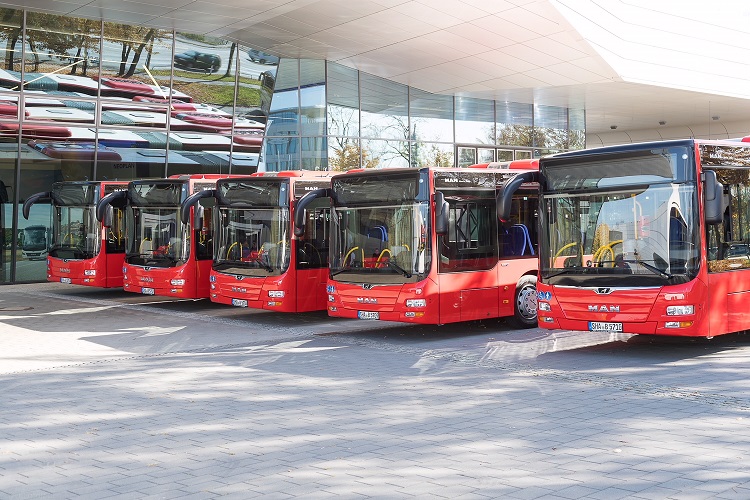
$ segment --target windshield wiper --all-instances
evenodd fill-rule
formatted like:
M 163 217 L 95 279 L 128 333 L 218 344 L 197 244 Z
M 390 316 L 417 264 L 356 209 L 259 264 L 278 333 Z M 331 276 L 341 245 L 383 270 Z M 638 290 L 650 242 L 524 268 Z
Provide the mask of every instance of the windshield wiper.
M 545 276 L 546 279 L 552 278 L 560 275 L 567 274 L 574 271 L 584 271 L 589 268 L 582 266 L 578 265 L 580 266 L 573 266 L 562 269 L 559 271 L 549 275 Z
M 657 267 L 640 260 L 635 260 L 627 259 L 622 262 L 629 263 L 635 263 L 640 265 L 651 271 L 664 277 L 668 279 L 673 278 L 673 275 Z
M 392 268 L 401 273 L 403 276 L 407 278 L 411 278 L 412 274 L 401 267 L 389 259 L 388 261 L 387 259 L 387 265 Z
M 363 268 L 357 267 L 346 266 L 334 272 L 331 272 L 330 276 L 332 277 L 342 273 L 344 272 L 356 270 L 360 270 Z

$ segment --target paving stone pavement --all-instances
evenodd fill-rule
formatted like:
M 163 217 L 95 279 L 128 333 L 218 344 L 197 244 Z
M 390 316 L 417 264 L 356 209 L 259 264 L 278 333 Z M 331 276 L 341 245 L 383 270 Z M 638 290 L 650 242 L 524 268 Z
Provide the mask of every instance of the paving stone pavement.
M 203 301 L 173 302 L 121 292 L 51 284 L 0 286 L 0 389 L 4 400 L 0 410 L 0 498 L 253 498 L 640 499 L 750 499 L 750 337 L 740 334 L 700 340 L 511 329 L 501 320 L 435 327 L 332 319 L 321 313 L 285 315 L 225 307 Z

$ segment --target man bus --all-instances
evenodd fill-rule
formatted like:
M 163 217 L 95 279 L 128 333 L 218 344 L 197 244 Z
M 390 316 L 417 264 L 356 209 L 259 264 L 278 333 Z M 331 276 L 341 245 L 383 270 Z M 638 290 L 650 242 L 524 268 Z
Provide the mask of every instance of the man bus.
M 114 204 L 111 226 L 106 228 L 96 219 L 95 212 L 96 204 L 103 198 L 113 192 L 126 190 L 127 185 L 126 181 L 68 181 L 54 183 L 51 191 L 37 193 L 27 198 L 23 206 L 23 217 L 28 219 L 32 205 L 42 200 L 52 200 L 53 224 L 51 235 L 51 244 L 47 257 L 47 281 L 107 288 L 123 286 L 122 270 L 125 252 L 124 205 Z M 46 240 L 47 228 L 39 225 L 42 229 L 42 239 Z
M 214 227 L 215 252 L 210 277 L 210 300 L 222 304 L 283 312 L 302 312 L 326 309 L 326 286 L 328 274 L 328 249 L 330 214 L 330 200 L 323 195 L 300 204 L 299 200 L 309 192 L 317 193 L 330 187 L 330 173 L 313 171 L 258 172 L 245 179 L 225 179 L 218 181 L 215 189 L 195 194 L 183 202 L 181 213 L 184 222 L 189 215 L 192 207 L 202 198 L 213 197 L 219 222 Z
M 750 293 L 750 211 L 750 144 L 727 141 L 705 141 L 693 139 L 613 146 L 559 154 L 541 159 L 539 176 L 541 193 L 539 317 L 540 327 L 602 332 L 711 337 L 750 328 L 750 315 L 745 314 Z M 499 198 L 508 197 L 516 186 L 510 181 Z
M 229 176 L 221 174 L 175 175 L 167 179 L 130 181 L 126 191 L 101 199 L 97 206 L 97 216 L 106 226 L 110 224 L 109 206 L 121 199 L 126 203 L 126 250 L 123 268 L 123 289 L 131 292 L 188 299 L 209 298 L 209 277 L 213 255 L 211 206 L 192 212 L 184 223 L 180 214 L 181 203 L 189 196 L 197 192 L 215 189 L 216 181 Z
M 510 316 L 519 327 L 536 326 L 537 223 L 537 198 L 534 186 L 529 184 L 517 192 L 511 203 L 511 213 L 502 224 L 497 217 L 496 192 L 504 180 L 521 172 L 517 170 L 420 168 L 416 169 L 389 169 L 352 171 L 332 178 L 332 224 L 330 274 L 328 285 L 328 312 L 330 316 L 435 324 Z

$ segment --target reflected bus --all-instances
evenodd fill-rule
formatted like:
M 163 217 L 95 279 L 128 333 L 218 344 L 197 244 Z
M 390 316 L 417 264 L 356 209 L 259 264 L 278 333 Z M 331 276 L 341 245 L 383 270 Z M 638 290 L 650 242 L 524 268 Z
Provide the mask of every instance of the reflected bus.
M 29 226 L 24 229 L 24 239 L 21 248 L 27 258 L 47 258 L 47 281 L 107 288 L 122 286 L 122 268 L 124 259 L 125 243 L 123 205 L 114 205 L 111 227 L 105 229 L 95 216 L 97 202 L 109 194 L 126 189 L 127 181 L 70 181 L 53 183 L 51 191 L 37 193 L 27 198 L 23 206 L 23 217 L 28 220 L 32 205 L 47 199 L 52 202 L 53 222 L 51 232 L 46 226 Z M 48 235 L 50 240 L 48 250 L 47 245 Z

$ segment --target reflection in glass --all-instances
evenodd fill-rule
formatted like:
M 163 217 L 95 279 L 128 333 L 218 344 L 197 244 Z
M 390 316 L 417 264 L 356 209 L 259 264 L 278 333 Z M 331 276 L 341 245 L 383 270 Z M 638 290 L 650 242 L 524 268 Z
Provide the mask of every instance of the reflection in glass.
M 328 136 L 328 168 L 333 171 L 345 171 L 362 166 L 365 168 L 372 168 L 378 165 L 368 155 L 361 159 L 362 152 L 359 146 L 359 141 L 351 138 Z
M 569 142 L 568 125 L 568 116 L 566 108 L 550 106 L 536 106 L 534 110 L 535 116 L 534 120 L 535 128 L 534 147 L 546 148 L 545 154 L 567 150 Z
M 428 166 L 449 167 L 454 167 L 454 148 L 452 144 L 422 142 L 412 143 L 411 159 L 413 167 L 424 167 Z
M 409 158 L 410 156 L 409 143 L 405 141 L 369 140 L 363 140 L 363 152 L 362 150 L 363 160 L 367 158 L 371 166 L 381 168 L 409 167 Z
M 328 69 L 327 95 L 328 101 L 328 134 L 352 137 L 359 137 L 359 95 L 358 72 L 354 69 L 337 64 L 328 62 Z
M 494 105 L 493 101 L 481 99 L 462 97 L 457 96 L 455 99 L 455 118 L 456 142 L 471 144 L 495 144 L 495 126 Z
M 496 113 L 497 115 L 496 122 L 497 131 L 496 144 L 502 145 L 533 146 L 535 143 L 534 139 L 533 116 L 533 106 L 529 104 L 509 102 L 496 102 Z
M 101 21 L 33 12 L 27 12 L 25 71 L 25 90 L 32 90 L 82 92 L 92 96 L 96 95 L 98 84 L 93 78 L 98 77 L 100 60 L 100 37 Z
M 477 163 L 477 152 L 476 148 L 470 147 L 458 147 L 458 167 L 466 167 Z
M 411 138 L 425 142 L 440 142 L 453 143 L 453 96 L 432 94 L 415 89 L 411 89 L 409 107 L 411 126 Z
M 408 140 L 410 136 L 408 113 L 408 87 L 404 85 L 367 74 L 362 73 L 360 82 L 361 86 L 361 124 L 363 137 L 374 138 Z

